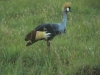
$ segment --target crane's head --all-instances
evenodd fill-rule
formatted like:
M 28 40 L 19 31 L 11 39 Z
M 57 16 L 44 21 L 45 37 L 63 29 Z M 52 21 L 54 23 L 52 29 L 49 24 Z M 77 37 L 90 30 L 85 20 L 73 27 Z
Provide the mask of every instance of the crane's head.
M 66 4 L 65 2 L 62 8 L 62 11 L 66 12 L 66 13 L 70 11 L 71 11 L 71 6 L 70 8 L 71 3 L 70 2 L 66 2 Z

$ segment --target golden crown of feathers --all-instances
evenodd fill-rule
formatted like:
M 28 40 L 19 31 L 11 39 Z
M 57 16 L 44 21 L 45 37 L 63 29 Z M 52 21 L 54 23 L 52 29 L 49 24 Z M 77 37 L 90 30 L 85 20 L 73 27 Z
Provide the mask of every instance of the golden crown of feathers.
M 64 10 L 68 7 L 70 7 L 71 3 L 72 2 L 65 2 L 63 5 L 62 10 Z

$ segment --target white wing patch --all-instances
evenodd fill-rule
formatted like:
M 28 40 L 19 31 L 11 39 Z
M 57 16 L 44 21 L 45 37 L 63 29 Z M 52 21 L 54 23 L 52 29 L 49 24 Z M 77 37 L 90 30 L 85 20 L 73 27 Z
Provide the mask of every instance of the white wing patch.
M 45 31 L 44 36 L 45 40 L 46 39 L 51 36 L 51 33 L 46 33 Z
M 51 33 L 46 33 L 46 31 L 37 31 L 36 33 L 35 40 L 44 39 L 46 39 L 51 36 Z

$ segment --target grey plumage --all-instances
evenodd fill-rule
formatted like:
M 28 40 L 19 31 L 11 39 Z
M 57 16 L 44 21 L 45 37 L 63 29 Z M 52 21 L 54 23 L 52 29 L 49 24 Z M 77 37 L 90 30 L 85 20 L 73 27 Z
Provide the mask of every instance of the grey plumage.
M 65 33 L 66 29 L 67 15 L 67 14 L 70 10 L 71 9 L 68 3 L 64 5 L 64 8 L 62 12 L 63 14 L 63 19 L 61 23 L 56 23 L 52 24 L 54 23 L 43 24 L 38 26 L 26 36 L 25 41 L 29 41 L 29 40 L 32 42 L 28 42 L 26 46 L 28 46 L 34 43 L 39 40 L 47 40 L 47 46 L 50 46 L 50 42 L 49 41 L 53 39 L 56 35 L 60 34 Z M 41 35 L 42 33 L 40 34 L 39 35 L 43 36 L 46 35 L 44 36 L 48 35 L 48 34 L 50 35 L 46 38 L 48 39 L 46 39 L 42 37 L 40 38 L 42 39 L 35 40 L 37 33 L 37 31 L 44 32 L 46 32 L 46 34 L 43 33 L 44 34 L 42 35 Z M 40 36 L 39 36 L 39 37 L 40 37 Z

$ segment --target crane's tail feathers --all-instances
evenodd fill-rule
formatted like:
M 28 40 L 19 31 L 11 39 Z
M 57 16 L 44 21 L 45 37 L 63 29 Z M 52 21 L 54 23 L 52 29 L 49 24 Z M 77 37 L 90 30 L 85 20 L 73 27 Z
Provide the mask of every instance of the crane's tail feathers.
M 33 44 L 31 40 L 30 39 L 26 45 L 27 46 L 29 46 Z

